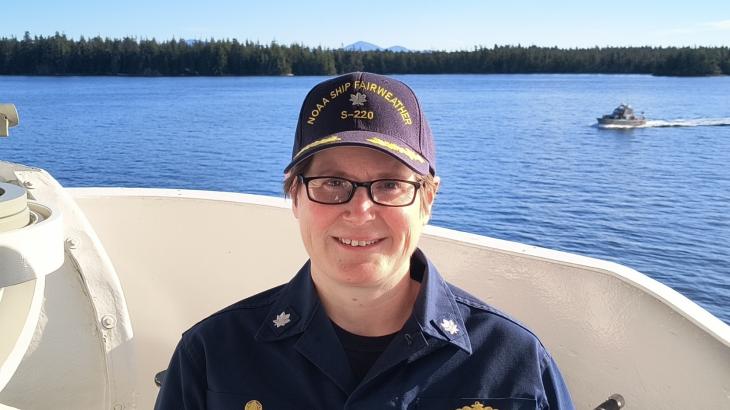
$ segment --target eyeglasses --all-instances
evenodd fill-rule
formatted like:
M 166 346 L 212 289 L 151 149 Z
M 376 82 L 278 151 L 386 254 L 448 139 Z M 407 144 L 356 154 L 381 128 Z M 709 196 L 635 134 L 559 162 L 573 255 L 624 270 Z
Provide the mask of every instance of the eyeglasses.
M 364 182 L 358 182 L 339 177 L 327 176 L 306 177 L 300 174 L 298 178 L 306 187 L 308 197 L 311 201 L 323 204 L 333 205 L 346 203 L 350 201 L 358 187 L 366 188 L 371 201 L 379 205 L 393 207 L 401 207 L 410 205 L 414 202 L 417 190 L 422 186 L 420 182 L 395 179 L 381 179 Z

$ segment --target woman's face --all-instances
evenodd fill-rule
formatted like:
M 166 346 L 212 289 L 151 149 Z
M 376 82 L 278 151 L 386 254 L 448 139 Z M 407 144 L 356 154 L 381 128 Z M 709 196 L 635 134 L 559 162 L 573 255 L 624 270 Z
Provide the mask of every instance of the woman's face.
M 388 207 L 373 203 L 365 188 L 358 188 L 349 203 L 335 205 L 325 205 L 309 200 L 304 186 L 299 184 L 292 211 L 298 220 L 303 241 L 311 260 L 312 278 L 318 286 L 327 284 L 360 287 L 380 287 L 395 283 L 408 273 L 410 258 L 418 243 L 423 227 L 429 219 L 433 195 L 427 198 L 427 205 L 422 212 L 420 196 L 424 194 L 423 190 L 418 190 L 416 199 L 411 205 L 402 207 Z M 363 147 L 334 147 L 315 154 L 306 176 L 337 176 L 360 182 L 386 178 L 415 180 L 415 173 L 396 159 L 379 151 Z

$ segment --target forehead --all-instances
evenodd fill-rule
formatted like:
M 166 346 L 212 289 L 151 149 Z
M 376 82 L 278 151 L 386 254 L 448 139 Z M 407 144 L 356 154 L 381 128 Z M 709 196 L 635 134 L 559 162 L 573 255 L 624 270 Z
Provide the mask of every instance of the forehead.
M 387 154 L 372 148 L 362 147 L 334 147 L 323 150 L 315 154 L 312 159 L 312 167 L 319 166 L 335 167 L 344 169 L 356 166 L 361 167 L 384 168 L 382 167 L 395 168 L 408 168 L 398 160 Z

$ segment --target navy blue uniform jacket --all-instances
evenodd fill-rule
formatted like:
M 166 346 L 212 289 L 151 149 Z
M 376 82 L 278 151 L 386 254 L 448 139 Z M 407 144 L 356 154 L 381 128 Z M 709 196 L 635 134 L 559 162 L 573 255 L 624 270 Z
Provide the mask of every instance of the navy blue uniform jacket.
M 290 282 L 241 301 L 205 319 L 184 333 L 174 353 L 157 399 L 155 409 L 233 409 L 237 410 L 324 409 L 474 409 L 491 407 L 496 410 L 529 409 L 573 409 L 569 393 L 556 365 L 536 336 L 518 323 L 474 297 L 446 282 L 418 249 L 411 261 L 411 276 L 421 281 L 421 289 L 410 318 L 359 384 L 355 381 L 345 353 L 315 290 L 307 263 Z

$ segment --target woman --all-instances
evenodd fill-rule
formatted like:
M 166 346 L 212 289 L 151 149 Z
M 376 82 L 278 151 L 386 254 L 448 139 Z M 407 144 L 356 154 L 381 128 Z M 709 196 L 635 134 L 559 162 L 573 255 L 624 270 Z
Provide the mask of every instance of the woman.
M 157 409 L 381 409 L 385 408 L 452 409 L 542 409 L 573 408 L 567 389 L 553 360 L 533 333 L 469 294 L 445 282 L 417 245 L 424 225 L 428 222 L 438 186 L 433 138 L 417 98 L 410 88 L 395 79 L 369 73 L 351 73 L 319 83 L 306 97 L 301 110 L 290 164 L 285 169 L 285 192 L 292 197 L 292 208 L 310 259 L 289 283 L 246 299 L 207 318 L 185 332 L 175 352 L 157 401 Z

